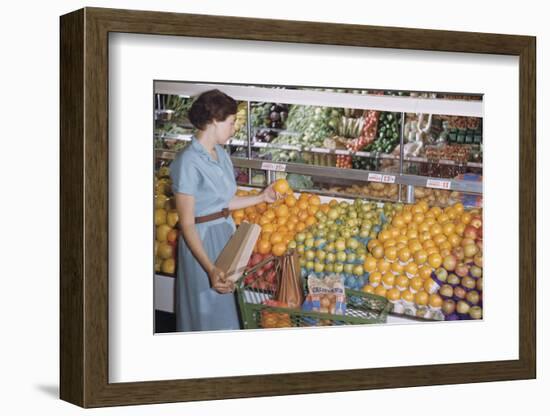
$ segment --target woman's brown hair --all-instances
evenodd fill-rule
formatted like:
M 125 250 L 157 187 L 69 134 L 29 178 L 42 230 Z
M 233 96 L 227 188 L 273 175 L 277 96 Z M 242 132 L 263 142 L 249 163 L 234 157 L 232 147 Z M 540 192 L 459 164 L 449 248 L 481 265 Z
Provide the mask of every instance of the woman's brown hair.
M 231 97 L 217 89 L 213 89 L 205 92 L 199 95 L 192 104 L 188 114 L 190 122 L 199 130 L 203 130 L 210 123 L 215 120 L 218 121 L 222 121 L 231 115 L 236 114 L 237 110 L 237 102 Z

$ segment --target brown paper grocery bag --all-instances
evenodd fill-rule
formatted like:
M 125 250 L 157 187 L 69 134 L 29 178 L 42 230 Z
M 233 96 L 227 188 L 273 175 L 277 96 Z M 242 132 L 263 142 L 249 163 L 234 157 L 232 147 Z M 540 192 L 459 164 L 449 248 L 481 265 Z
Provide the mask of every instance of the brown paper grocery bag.
M 243 222 L 239 226 L 234 234 L 228 242 L 216 260 L 215 265 L 222 270 L 226 272 L 227 278 L 233 281 L 237 281 L 241 277 L 244 272 L 249 259 L 255 246 L 261 231 L 261 227 L 257 224 L 252 224 L 247 222 Z

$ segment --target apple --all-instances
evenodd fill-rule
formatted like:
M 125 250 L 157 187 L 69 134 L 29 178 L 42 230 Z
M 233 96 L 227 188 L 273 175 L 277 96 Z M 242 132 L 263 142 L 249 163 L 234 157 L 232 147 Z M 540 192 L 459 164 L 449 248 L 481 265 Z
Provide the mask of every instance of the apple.
M 466 237 L 464 238 L 463 238 L 461 242 L 461 246 L 464 247 L 471 244 L 475 244 L 475 239 Z
M 479 255 L 474 256 L 474 264 L 479 267 L 482 268 L 483 266 L 483 258 L 481 254 L 477 254 Z
M 334 273 L 342 273 L 344 268 L 344 264 L 341 262 L 336 262 L 338 263 L 334 263 Z
M 328 252 L 334 252 L 335 250 L 335 246 L 333 242 L 328 243 L 325 247 L 325 250 Z
M 314 271 L 317 273 L 321 273 L 323 272 L 325 268 L 325 264 L 324 263 L 316 262 L 314 265 Z
M 334 264 L 332 263 L 329 263 L 325 264 L 325 272 L 328 273 L 333 273 L 334 271 Z
M 362 265 L 355 265 L 352 270 L 352 272 L 354 275 L 361 276 L 364 274 L 364 270 Z
M 320 238 L 316 240 L 315 239 L 314 246 L 315 248 L 319 248 L 323 247 L 326 243 L 326 240 L 324 238 Z
M 482 272 L 483 274 L 482 268 L 475 264 L 470 267 L 470 273 L 474 278 L 478 278 L 482 277 Z M 474 264 L 475 262 L 475 257 L 474 259 Z
M 347 258 L 347 254 L 343 251 L 338 251 L 336 254 L 336 259 L 337 261 L 342 263 L 346 262 Z
M 464 247 L 464 253 L 466 258 L 473 258 L 479 251 L 479 249 L 477 245 L 473 244 L 469 244 L 465 246 Z
M 314 262 L 311 260 L 307 261 L 306 262 L 306 266 L 305 266 L 307 270 L 313 270 L 314 268 Z
M 307 248 L 310 248 L 314 246 L 314 242 L 315 242 L 314 238 L 306 238 L 304 242 L 304 246 Z
M 476 286 L 476 280 L 469 276 L 466 276 L 462 278 L 461 285 L 465 288 L 470 289 L 474 289 Z
M 335 240 L 334 245 L 336 250 L 340 252 L 343 252 L 346 248 L 346 243 L 344 239 L 340 238 L 339 238 Z
M 457 264 L 457 258 L 453 255 L 451 254 L 444 257 L 443 262 L 443 267 L 448 271 L 454 271 Z
M 482 308 L 478 306 L 474 306 L 470 308 L 469 313 L 471 318 L 476 320 L 482 318 Z
M 444 282 L 446 282 L 447 281 L 448 273 L 446 269 L 442 267 L 440 267 L 434 271 L 439 281 Z
M 305 233 L 300 232 L 295 235 L 295 240 L 298 242 L 304 242 L 306 238 Z
M 470 290 L 466 295 L 466 300 L 470 303 L 474 305 L 476 305 L 478 304 L 480 300 L 480 296 L 478 292 L 475 290 Z
M 449 315 L 455 312 L 456 308 L 456 303 L 451 299 L 446 299 L 448 300 L 444 300 L 441 309 L 442 307 L 442 310 L 445 315 Z
M 325 251 L 318 249 L 315 253 L 315 258 L 320 261 L 322 262 L 323 261 L 326 259 L 327 253 Z
M 160 242 L 164 242 L 167 241 L 167 235 L 169 231 L 173 229 L 166 224 L 163 224 L 156 227 L 156 240 Z
M 300 256 L 301 258 L 304 255 L 305 251 L 305 249 L 303 245 L 298 245 L 296 249 L 298 253 Z
M 455 257 L 457 261 L 460 261 L 464 259 L 464 250 L 463 248 L 459 246 L 460 247 L 455 247 L 451 250 L 451 254 Z
M 476 285 L 476 289 L 481 292 L 483 289 L 483 278 L 479 278 L 478 280 L 477 278 Z
M 163 273 L 170 274 L 174 274 L 175 270 L 175 262 L 173 258 L 168 258 L 163 261 L 161 265 L 161 270 Z
M 333 231 L 329 231 L 326 237 L 329 242 L 331 242 L 335 241 L 337 237 L 337 233 Z
M 336 255 L 334 253 L 330 252 L 329 251 L 326 255 L 326 260 L 325 258 L 326 263 L 334 263 L 336 260 Z
M 173 246 L 166 242 L 163 242 L 159 243 L 157 251 L 158 251 L 158 255 L 162 260 L 172 258 L 174 253 L 174 249 Z
M 460 283 L 460 278 L 454 273 L 449 273 L 447 280 L 447 283 L 451 285 L 456 285 Z
M 481 227 L 482 229 L 482 219 L 480 215 L 473 215 L 469 224 L 479 230 Z
M 452 297 L 454 293 L 453 287 L 452 286 L 448 284 L 444 284 L 440 289 L 439 291 L 440 295 L 447 297 Z
M 314 259 L 315 257 L 315 252 L 312 250 L 306 250 L 305 255 L 306 260 L 310 261 Z
M 478 237 L 477 230 L 477 228 L 476 228 L 471 225 L 467 225 L 464 230 L 463 237 L 466 238 L 474 240 Z
M 357 256 L 355 252 L 351 252 L 347 254 L 347 262 L 352 263 L 356 262 Z
M 346 242 L 346 248 L 353 250 L 356 250 L 359 246 L 359 241 L 354 238 L 349 238 Z
M 466 314 L 468 313 L 470 309 L 470 305 L 466 302 L 462 300 L 461 300 L 457 302 L 457 304 L 456 308 L 458 313 L 462 314 Z
M 454 296 L 455 296 L 460 299 L 464 299 L 466 296 L 466 290 L 463 288 L 459 286 L 458 286 L 454 288 Z
M 167 214 L 166 219 L 167 224 L 171 227 L 175 227 L 175 226 L 178 222 L 179 218 L 176 210 L 169 210 Z
M 456 266 L 455 271 L 456 275 L 460 276 L 458 277 L 463 277 L 467 276 L 469 271 L 469 267 L 465 264 L 464 263 L 460 263 Z
M 354 265 L 349 263 L 345 263 L 343 268 L 344 272 L 348 274 L 352 274 L 354 266 Z

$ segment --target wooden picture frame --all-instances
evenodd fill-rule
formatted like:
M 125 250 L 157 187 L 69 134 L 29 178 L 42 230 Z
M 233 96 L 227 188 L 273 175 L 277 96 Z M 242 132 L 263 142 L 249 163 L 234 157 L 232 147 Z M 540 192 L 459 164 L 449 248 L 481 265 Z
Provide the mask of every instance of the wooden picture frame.
M 60 97 L 61 165 L 60 234 L 60 398 L 83 407 L 93 407 L 297 394 L 525 379 L 536 377 L 536 39 L 524 36 L 428 30 L 184 14 L 92 8 L 85 8 L 60 17 Z M 337 371 L 122 383 L 108 383 L 108 108 L 108 36 L 110 32 L 338 45 L 420 50 L 510 55 L 519 57 L 520 77 L 519 136 L 520 179 L 519 184 L 519 360 L 347 370 Z

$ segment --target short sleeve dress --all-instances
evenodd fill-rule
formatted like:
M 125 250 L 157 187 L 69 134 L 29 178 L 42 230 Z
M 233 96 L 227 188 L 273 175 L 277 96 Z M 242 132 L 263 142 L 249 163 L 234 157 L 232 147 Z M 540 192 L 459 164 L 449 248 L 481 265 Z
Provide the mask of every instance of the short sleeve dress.
M 176 326 L 178 331 L 234 330 L 240 328 L 236 299 L 234 293 L 222 294 L 211 288 L 208 276 L 187 245 L 184 239 L 180 235 L 178 247 L 178 260 L 175 301 L 176 317 Z M 218 212 L 227 207 L 236 192 L 236 184 L 231 159 L 224 149 L 218 145 L 214 146 L 219 160 L 214 159 L 197 139 L 193 137 L 190 145 L 180 152 L 170 166 L 173 192 L 192 195 L 195 199 L 195 216 L 202 216 Z M 212 261 L 215 260 L 235 231 L 235 225 L 231 216 L 195 225 L 205 250 Z

